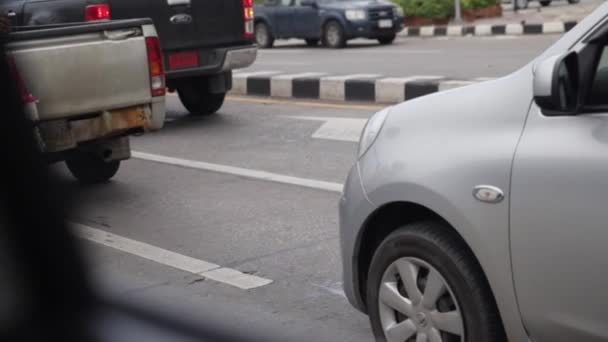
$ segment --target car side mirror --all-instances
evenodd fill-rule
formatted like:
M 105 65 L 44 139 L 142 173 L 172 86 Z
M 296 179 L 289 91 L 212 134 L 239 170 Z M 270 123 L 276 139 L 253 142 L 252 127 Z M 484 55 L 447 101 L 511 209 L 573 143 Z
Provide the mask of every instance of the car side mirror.
M 306 6 L 311 7 L 316 9 L 318 6 L 317 2 L 314 0 L 303 0 L 299 3 L 303 6 Z
M 538 63 L 535 68 L 534 73 L 533 89 L 534 99 L 545 115 L 551 116 L 564 115 L 573 115 L 577 113 L 580 105 L 580 95 L 578 61 L 578 56 L 576 52 L 571 52 L 566 54 L 551 57 Z

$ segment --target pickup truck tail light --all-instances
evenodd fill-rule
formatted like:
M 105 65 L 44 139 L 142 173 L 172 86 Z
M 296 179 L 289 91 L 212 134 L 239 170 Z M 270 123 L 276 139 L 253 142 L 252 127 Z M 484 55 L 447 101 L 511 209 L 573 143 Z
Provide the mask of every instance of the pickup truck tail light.
M 90 5 L 86 7 L 85 12 L 85 20 L 88 21 L 111 20 L 111 10 L 109 4 L 98 4 L 96 5 Z
M 8 57 L 9 71 L 13 79 L 16 83 L 18 90 L 20 93 L 23 104 L 26 105 L 32 104 L 38 102 L 37 98 L 32 95 L 29 91 L 23 79 L 20 74 L 15 62 L 12 56 Z
M 255 17 L 254 12 L 254 0 L 243 0 L 244 20 L 245 27 L 244 30 L 244 37 L 250 39 L 254 38 L 254 21 Z
M 153 97 L 162 96 L 166 95 L 165 78 L 165 74 L 160 41 L 158 37 L 147 37 L 146 42 L 149 66 L 150 75 L 151 93 Z

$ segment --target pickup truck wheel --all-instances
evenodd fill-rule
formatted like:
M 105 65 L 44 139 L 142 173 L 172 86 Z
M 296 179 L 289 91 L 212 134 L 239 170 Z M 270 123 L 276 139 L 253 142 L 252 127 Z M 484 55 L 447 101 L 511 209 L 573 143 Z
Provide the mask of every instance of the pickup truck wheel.
M 216 113 L 222 106 L 225 99 L 226 93 L 222 93 L 214 94 L 203 91 L 199 91 L 199 89 L 191 85 L 181 86 L 177 91 L 179 98 L 184 106 L 191 114 L 200 115 L 210 115 Z
M 319 41 L 319 39 L 305 39 L 307 47 L 308 46 L 309 46 L 313 47 L 318 45 Z
M 271 48 L 273 45 L 275 40 L 270 30 L 270 29 L 266 23 L 260 22 L 255 25 L 255 36 L 256 42 L 260 48 Z
M 576 4 L 580 2 L 580 0 L 568 0 L 568 3 L 571 4 Z
M 378 40 L 381 45 L 388 45 L 393 43 L 396 38 L 396 36 L 395 34 L 391 34 L 393 35 L 379 37 Z
M 323 44 L 327 47 L 339 49 L 337 48 L 343 48 L 346 44 L 346 39 L 342 25 L 336 21 L 329 21 L 325 26 L 323 32 Z
M 539 1 L 541 5 L 541 6 L 545 7 L 550 5 L 552 1 L 550 0 L 542 0 L 544 1 Z
M 89 153 L 77 153 L 66 160 L 66 165 L 74 177 L 84 184 L 96 184 L 106 182 L 112 178 L 117 172 L 120 166 L 120 161 L 114 161 L 106 162 L 99 156 Z

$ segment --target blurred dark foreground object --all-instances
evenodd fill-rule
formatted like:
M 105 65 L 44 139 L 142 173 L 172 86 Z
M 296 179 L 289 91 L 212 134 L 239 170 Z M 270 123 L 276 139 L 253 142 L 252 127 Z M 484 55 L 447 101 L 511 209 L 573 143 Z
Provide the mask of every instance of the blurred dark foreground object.
M 103 298 L 95 293 L 77 244 L 66 223 L 65 198 L 59 197 L 63 192 L 54 190 L 52 177 L 37 150 L 32 128 L 24 113 L 17 87 L 11 77 L 3 45 L 0 42 L 0 100 L 1 108 L 0 140 L 5 148 L 0 176 L 0 341 L 60 341 L 64 342 L 173 341 L 273 341 L 273 338 L 252 336 L 251 332 L 229 333 L 215 325 L 198 322 L 187 322 L 161 315 L 150 309 L 145 309 L 137 304 Z M 4 17 L 0 22 L 0 36 L 4 37 L 10 28 Z

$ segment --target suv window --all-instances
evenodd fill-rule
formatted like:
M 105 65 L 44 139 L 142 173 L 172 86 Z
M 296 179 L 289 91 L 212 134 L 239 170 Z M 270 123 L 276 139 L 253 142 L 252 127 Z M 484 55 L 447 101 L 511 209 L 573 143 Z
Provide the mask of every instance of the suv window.
M 595 73 L 594 80 L 592 86 L 591 91 L 587 100 L 589 105 L 608 105 L 608 45 L 603 50 Z
M 290 6 L 292 4 L 292 0 L 280 0 L 280 5 L 285 6 Z

